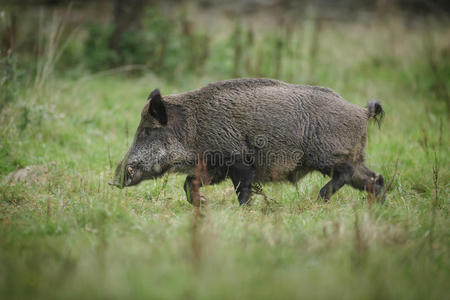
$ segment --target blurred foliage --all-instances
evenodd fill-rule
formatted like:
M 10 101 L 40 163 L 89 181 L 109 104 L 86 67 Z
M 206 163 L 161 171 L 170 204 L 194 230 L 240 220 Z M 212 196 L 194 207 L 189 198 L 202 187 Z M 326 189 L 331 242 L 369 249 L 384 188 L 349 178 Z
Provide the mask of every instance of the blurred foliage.
M 104 69 L 112 66 L 116 64 L 119 59 L 115 53 L 110 49 L 108 44 L 110 38 L 112 34 L 112 26 L 100 26 L 96 24 L 91 24 L 87 26 L 89 35 L 86 40 L 84 48 L 84 57 L 87 65 L 91 70 L 96 71 Z
M 110 40 L 112 36 L 114 25 L 110 24 L 105 25 L 91 24 L 87 26 L 88 34 L 85 44 L 83 58 L 90 70 L 97 71 L 127 65 L 135 65 L 151 71 L 158 75 L 170 78 L 176 73 L 188 71 L 197 71 L 201 69 L 208 55 L 208 42 L 209 38 L 206 34 L 199 32 L 193 32 L 192 24 L 185 20 L 178 22 L 178 26 L 174 26 L 175 21 L 160 14 L 153 8 L 149 7 L 145 12 L 140 30 L 133 29 L 126 31 L 121 37 L 115 50 L 110 47 Z
M 0 113 L 6 104 L 14 100 L 17 90 L 18 90 L 19 80 L 22 74 L 18 69 L 16 61 L 9 52 L 8 54 L 0 56 Z

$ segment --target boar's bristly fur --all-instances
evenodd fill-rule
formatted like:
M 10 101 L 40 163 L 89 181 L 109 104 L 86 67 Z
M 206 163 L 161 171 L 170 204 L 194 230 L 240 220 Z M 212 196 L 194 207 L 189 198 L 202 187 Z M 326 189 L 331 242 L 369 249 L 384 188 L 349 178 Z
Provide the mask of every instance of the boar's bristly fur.
M 180 94 L 162 96 L 158 89 L 151 93 L 141 114 L 141 120 L 132 145 L 116 171 L 116 185 L 121 187 L 134 185 L 143 180 L 157 177 L 166 172 L 187 173 L 187 177 L 184 186 L 189 202 L 198 206 L 203 198 L 199 191 L 201 185 L 218 183 L 228 177 L 232 179 L 240 204 L 248 203 L 254 183 L 273 181 L 289 181 L 294 183 L 311 171 L 318 171 L 332 178 L 320 191 L 320 197 L 327 201 L 345 183 L 380 197 L 384 184 L 383 177 L 374 173 L 364 165 L 367 121 L 371 118 L 378 120 L 385 114 L 379 102 L 371 102 L 364 108 L 351 104 L 330 89 L 312 86 L 290 84 L 270 79 L 236 79 L 208 84 L 203 88 Z

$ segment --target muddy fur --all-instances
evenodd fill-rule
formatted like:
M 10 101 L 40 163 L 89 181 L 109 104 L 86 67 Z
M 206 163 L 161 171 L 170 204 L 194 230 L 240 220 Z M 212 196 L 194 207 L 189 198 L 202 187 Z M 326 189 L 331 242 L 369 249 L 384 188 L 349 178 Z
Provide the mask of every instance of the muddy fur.
M 367 121 L 371 118 L 377 118 L 384 115 L 380 103 L 371 102 L 364 108 L 351 104 L 330 89 L 304 85 L 296 85 L 270 79 L 236 79 L 213 83 L 196 90 L 176 95 L 161 96 L 158 90 L 152 92 L 141 114 L 141 122 L 137 130 L 134 142 L 127 154 L 125 164 L 140 175 L 135 179 L 131 174 L 124 174 L 123 162 L 119 164 L 116 179 L 122 186 L 134 185 L 145 179 L 157 177 L 168 171 L 186 173 L 188 177 L 185 187 L 193 186 L 196 178 L 202 184 L 214 184 L 230 176 L 237 191 L 240 204 L 247 203 L 251 195 L 251 185 L 257 182 L 278 181 L 296 182 L 310 172 L 315 170 L 331 177 L 331 181 L 321 191 L 320 196 L 326 200 L 344 184 L 380 195 L 384 182 L 382 176 L 371 171 L 364 165 Z M 199 197 L 198 184 L 191 189 Z

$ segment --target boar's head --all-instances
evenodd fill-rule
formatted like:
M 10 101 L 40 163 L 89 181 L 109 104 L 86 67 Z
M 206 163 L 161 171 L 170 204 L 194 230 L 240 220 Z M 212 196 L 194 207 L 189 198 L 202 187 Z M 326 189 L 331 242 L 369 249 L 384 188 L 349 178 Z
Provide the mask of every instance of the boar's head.
M 158 177 L 170 170 L 176 171 L 178 166 L 186 162 L 186 151 L 182 141 L 183 128 L 179 126 L 180 120 L 183 116 L 182 111 L 176 107 L 172 108 L 173 113 L 172 120 L 168 110 L 168 104 L 163 99 L 158 89 L 155 89 L 149 96 L 145 105 L 141 113 L 141 121 L 136 131 L 132 145 L 119 164 L 116 169 L 114 180 L 110 184 L 121 188 L 135 185 L 144 180 L 151 179 Z

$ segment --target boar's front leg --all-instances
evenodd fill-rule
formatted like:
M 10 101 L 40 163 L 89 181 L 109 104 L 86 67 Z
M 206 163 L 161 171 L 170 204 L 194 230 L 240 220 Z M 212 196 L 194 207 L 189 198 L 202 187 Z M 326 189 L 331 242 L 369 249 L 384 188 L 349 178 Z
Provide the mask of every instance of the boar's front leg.
M 249 204 L 249 201 L 252 194 L 251 190 L 252 184 L 255 178 L 256 173 L 255 169 L 251 166 L 239 165 L 235 165 L 229 168 L 229 176 L 232 180 L 240 205 Z
M 197 207 L 203 202 L 207 202 L 203 195 L 199 192 L 199 190 L 202 185 L 202 184 L 201 180 L 196 177 L 197 176 L 190 175 L 188 176 L 187 176 L 184 184 L 184 188 L 187 198 L 188 202 Z
M 337 192 L 344 184 L 349 183 L 351 179 L 354 172 L 354 168 L 350 164 L 346 163 L 336 165 L 331 168 L 330 175 L 332 178 L 320 191 L 319 196 L 327 202 L 333 194 Z

